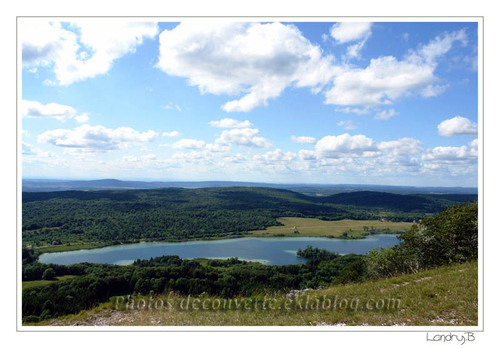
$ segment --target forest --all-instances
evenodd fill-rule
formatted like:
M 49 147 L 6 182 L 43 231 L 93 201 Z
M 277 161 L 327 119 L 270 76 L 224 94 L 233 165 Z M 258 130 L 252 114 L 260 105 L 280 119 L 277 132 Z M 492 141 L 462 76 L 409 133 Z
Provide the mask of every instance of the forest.
M 143 240 L 152 241 L 178 241 L 234 237 L 242 236 L 253 230 L 263 230 L 267 227 L 281 225 L 276 219 L 280 217 L 306 217 L 333 220 L 351 219 L 360 220 L 386 219 L 390 221 L 412 221 L 437 212 L 458 202 L 476 200 L 478 195 L 462 194 L 433 195 L 429 194 L 411 194 L 405 195 L 366 191 L 336 194 L 328 196 L 309 196 L 288 190 L 250 187 L 232 187 L 226 188 L 183 189 L 177 188 L 138 190 L 63 191 L 55 192 L 22 192 L 22 239 L 24 244 L 30 246 L 41 246 L 77 243 L 103 243 L 110 244 L 135 242 Z

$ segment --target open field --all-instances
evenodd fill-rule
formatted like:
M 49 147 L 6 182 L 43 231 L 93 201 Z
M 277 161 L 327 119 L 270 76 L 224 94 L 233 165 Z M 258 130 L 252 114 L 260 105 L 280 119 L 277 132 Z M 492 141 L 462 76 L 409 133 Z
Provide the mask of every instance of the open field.
M 222 325 L 267 326 L 475 326 L 478 322 L 478 296 L 477 261 L 436 268 L 418 273 L 358 284 L 350 284 L 317 290 L 305 291 L 293 299 L 282 294 L 274 295 L 265 294 L 247 298 L 241 298 L 239 303 L 251 303 L 248 307 L 242 306 L 236 310 L 234 298 L 230 309 L 227 305 L 227 299 L 208 297 L 183 297 L 162 295 L 151 300 L 146 296 L 146 306 L 141 309 L 127 309 L 116 306 L 117 298 L 90 310 L 83 311 L 77 314 L 42 322 L 36 325 L 64 325 L 177 326 L 217 326 Z M 154 304 L 158 304 L 161 299 L 164 306 L 154 310 Z M 194 309 L 194 299 L 199 299 L 198 310 Z M 203 303 L 207 304 L 207 309 L 203 309 Z M 137 297 L 135 304 L 140 304 Z M 284 304 L 289 303 L 288 310 Z
M 22 288 L 23 290 L 38 286 L 51 284 L 52 283 L 69 279 L 76 277 L 75 275 L 64 275 L 66 276 L 61 276 L 57 277 L 53 280 L 43 280 L 23 281 L 22 284 Z
M 275 226 L 269 227 L 265 230 L 249 231 L 250 234 L 257 237 L 271 237 L 277 235 L 283 235 L 288 237 L 297 236 L 333 237 L 339 237 L 345 232 L 350 230 L 355 231 L 363 231 L 365 227 L 369 229 L 389 229 L 391 233 L 406 231 L 412 226 L 412 223 L 406 222 L 395 222 L 375 220 L 349 220 L 327 221 L 311 218 L 285 217 L 276 219 L 285 226 Z
M 89 249 L 100 248 L 111 245 L 111 243 L 84 243 L 78 244 L 77 243 L 73 244 L 53 245 L 47 246 L 35 247 L 36 250 L 41 253 L 63 252 L 68 251 L 78 250 L 85 249 Z

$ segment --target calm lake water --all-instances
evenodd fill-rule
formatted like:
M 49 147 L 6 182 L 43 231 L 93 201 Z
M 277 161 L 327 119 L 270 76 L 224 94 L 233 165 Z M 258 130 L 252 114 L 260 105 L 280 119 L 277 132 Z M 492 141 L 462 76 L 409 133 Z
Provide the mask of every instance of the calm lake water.
M 84 262 L 101 263 L 124 265 L 130 264 L 137 259 L 147 259 L 164 255 L 177 255 L 182 258 L 222 258 L 237 257 L 242 260 L 257 261 L 265 264 L 276 265 L 297 264 L 307 262 L 303 259 L 296 256 L 297 249 L 305 249 L 308 245 L 319 248 L 344 254 L 352 253 L 359 254 L 365 254 L 372 249 L 378 247 L 389 247 L 398 243 L 396 235 L 369 235 L 365 240 L 344 240 L 314 237 L 272 238 L 244 238 L 207 241 L 195 241 L 179 243 L 144 243 L 114 246 L 95 249 L 42 254 L 39 262 L 65 265 Z

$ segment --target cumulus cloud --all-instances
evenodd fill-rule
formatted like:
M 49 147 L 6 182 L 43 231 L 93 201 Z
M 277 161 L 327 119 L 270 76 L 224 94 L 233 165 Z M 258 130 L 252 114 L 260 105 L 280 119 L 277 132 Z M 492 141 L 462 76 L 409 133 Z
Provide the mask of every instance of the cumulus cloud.
M 378 147 L 381 151 L 388 152 L 394 155 L 398 156 L 409 155 L 420 153 L 423 149 L 422 142 L 416 139 L 412 138 L 403 138 L 393 141 L 387 141 L 378 143 Z
M 22 56 L 23 66 L 31 67 L 36 66 L 48 66 L 52 64 L 57 83 L 61 85 L 69 85 L 75 82 L 91 78 L 109 71 L 114 61 L 128 53 L 135 52 L 136 48 L 141 45 L 145 38 L 154 38 L 158 32 L 158 24 L 151 22 L 144 23 L 134 22 L 129 22 L 119 19 L 113 21 L 96 19 L 90 20 L 82 20 L 72 23 L 51 22 L 45 19 L 25 19 L 20 22 L 19 32 L 22 45 Z
M 315 151 L 307 150 L 300 150 L 298 155 L 300 159 L 305 161 L 314 160 L 316 159 L 316 153 Z
M 365 135 L 356 135 L 352 136 L 347 133 L 337 136 L 325 136 L 317 142 L 315 148 L 318 155 L 322 157 L 330 157 L 334 158 L 353 155 L 367 155 L 376 151 L 377 149 L 373 140 Z
M 325 93 L 326 101 L 327 104 L 347 105 L 355 105 L 369 107 L 391 104 L 396 99 L 402 96 L 406 91 L 416 88 L 422 88 L 435 80 L 433 72 L 435 67 L 427 65 L 419 65 L 404 61 L 398 61 L 395 57 L 388 56 L 370 60 L 370 65 L 364 69 L 357 68 L 347 69 L 334 78 L 334 87 Z
M 227 145 L 215 144 L 206 144 L 205 149 L 210 153 L 226 153 L 230 152 L 231 148 L 231 147 Z
M 249 128 L 236 128 L 234 129 L 224 130 L 221 134 L 219 138 L 216 139 L 215 144 L 226 146 L 235 145 L 239 145 L 251 147 L 269 147 L 271 146 L 270 142 L 263 137 L 257 136 L 259 133 L 259 129 Z
M 227 118 L 226 118 L 216 121 L 210 121 L 209 123 L 212 127 L 221 128 L 249 128 L 251 125 L 250 121 L 247 120 L 243 121 L 239 121 L 235 119 Z
M 473 153 L 469 151 L 468 147 L 464 145 L 459 147 L 453 147 L 449 146 L 447 147 L 443 146 L 439 146 L 429 150 L 426 154 L 422 155 L 422 160 L 429 161 L 453 161 L 466 160 L 472 158 L 470 157 L 475 157 Z
M 76 110 L 70 106 L 54 103 L 42 104 L 38 102 L 34 101 L 23 100 L 21 104 L 21 109 L 22 117 L 31 118 L 53 118 L 63 122 L 71 119 L 75 119 L 78 123 L 83 123 L 87 122 L 89 118 L 87 114 L 78 114 Z
M 200 149 L 204 147 L 205 146 L 205 142 L 201 140 L 191 139 L 181 139 L 173 144 L 172 147 L 175 149 Z
M 295 26 L 278 23 L 244 23 L 205 21 L 183 22 L 173 29 L 163 31 L 160 35 L 160 53 L 157 65 L 161 70 L 170 75 L 184 77 L 188 79 L 190 85 L 197 86 L 201 93 L 223 94 L 232 96 L 244 94 L 241 98 L 227 102 L 222 107 L 226 112 L 240 111 L 247 112 L 259 106 L 267 105 L 269 99 L 278 97 L 287 86 L 307 87 L 317 92 L 330 81 L 333 73 L 331 63 L 333 58 L 329 56 L 323 57 L 321 49 L 308 41 Z
M 180 135 L 180 132 L 173 130 L 175 131 L 165 132 L 164 133 L 163 131 L 162 136 L 167 137 L 176 137 Z
M 256 155 L 254 156 L 254 160 L 270 163 L 275 162 L 286 161 L 284 162 L 291 161 L 296 158 L 297 154 L 290 152 L 283 153 L 280 149 L 275 149 L 277 150 L 267 152 L 264 154 L 260 155 Z
M 88 114 L 84 113 L 85 114 L 81 114 L 77 116 L 75 116 L 75 120 L 79 123 L 85 123 L 89 121 L 89 117 Z
M 151 130 L 144 132 L 140 132 L 128 127 L 122 127 L 114 129 L 106 128 L 102 126 L 91 126 L 86 124 L 73 129 L 59 129 L 47 131 L 38 136 L 38 142 L 50 144 L 70 149 L 80 149 L 84 152 L 106 151 L 118 149 L 127 149 L 130 144 L 143 144 L 152 141 L 157 137 L 157 133 Z
M 314 137 L 304 136 L 296 136 L 292 135 L 291 138 L 292 141 L 298 143 L 306 143 L 313 144 L 317 141 L 316 140 Z
M 325 92 L 326 104 L 346 105 L 370 107 L 392 104 L 396 99 L 410 94 L 414 91 L 424 96 L 432 96 L 443 91 L 443 87 L 435 84 L 438 79 L 434 73 L 437 66 L 437 59 L 447 53 L 453 46 L 455 42 L 466 43 L 466 34 L 464 30 L 446 34 L 437 37 L 427 44 L 414 51 L 410 51 L 404 59 L 399 60 L 392 56 L 385 56 L 371 59 L 369 65 L 365 68 L 344 67 L 342 71 L 336 73 L 333 79 L 333 88 Z
M 372 23 L 366 22 L 344 22 L 333 25 L 330 31 L 331 36 L 340 44 L 365 39 L 371 35 L 371 29 Z
M 337 43 L 342 44 L 357 41 L 357 42 L 347 47 L 346 54 L 347 58 L 360 58 L 360 52 L 364 46 L 366 42 L 371 35 L 371 29 L 372 23 L 362 22 L 345 22 L 343 23 L 338 23 L 332 26 L 330 33 Z
M 447 137 L 456 136 L 462 136 L 464 135 L 468 136 L 472 136 L 477 135 L 478 129 L 477 124 L 473 122 L 468 119 L 461 116 L 456 116 L 452 118 L 442 122 L 437 126 L 439 135 Z
M 477 174 L 477 167 L 478 163 L 477 159 L 478 153 L 476 147 L 473 146 L 477 144 L 473 140 L 468 147 L 465 145 L 459 147 L 445 146 L 440 146 L 430 149 L 421 157 L 423 173 L 441 173 L 444 175 L 457 176 L 461 176 L 469 174 Z
M 470 148 L 471 154 L 474 156 L 478 156 L 478 140 L 477 138 L 468 143 L 468 144 Z

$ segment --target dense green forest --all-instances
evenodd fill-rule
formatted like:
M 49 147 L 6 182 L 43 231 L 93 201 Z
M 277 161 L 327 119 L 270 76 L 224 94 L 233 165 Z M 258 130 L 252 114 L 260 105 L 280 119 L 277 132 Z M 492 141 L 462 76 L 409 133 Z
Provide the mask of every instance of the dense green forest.
M 131 294 L 157 294 L 173 292 L 183 295 L 209 294 L 223 297 L 248 296 L 261 293 L 286 292 L 293 289 L 313 288 L 394 276 L 399 274 L 412 273 L 437 266 L 477 260 L 478 252 L 478 202 L 458 204 L 429 217 L 399 236 L 400 244 L 390 248 L 374 250 L 366 255 L 342 255 L 310 247 L 298 251 L 297 255 L 308 259 L 306 264 L 278 266 L 269 266 L 234 259 L 224 260 L 187 260 L 174 256 L 165 256 L 144 260 L 138 260 L 129 266 L 121 266 L 85 263 L 66 266 L 33 262 L 35 255 L 29 249 L 23 250 L 23 281 L 49 280 L 59 276 L 72 275 L 77 277 L 23 290 L 22 301 L 23 322 L 34 322 L 86 309 L 108 300 L 111 296 Z
M 368 191 L 336 194 L 324 197 L 309 196 L 286 190 L 268 188 L 233 187 L 225 188 L 183 189 L 177 188 L 142 190 L 61 191 L 57 192 L 22 192 L 22 235 L 23 243 L 37 246 L 42 245 L 95 242 L 104 243 L 119 243 L 149 240 L 179 241 L 193 239 L 205 239 L 241 236 L 252 230 L 262 230 L 267 227 L 280 225 L 276 217 L 309 217 L 331 220 L 351 219 L 362 220 L 385 218 L 391 221 L 412 221 L 450 206 L 456 202 L 476 199 L 477 195 L 402 195 Z

